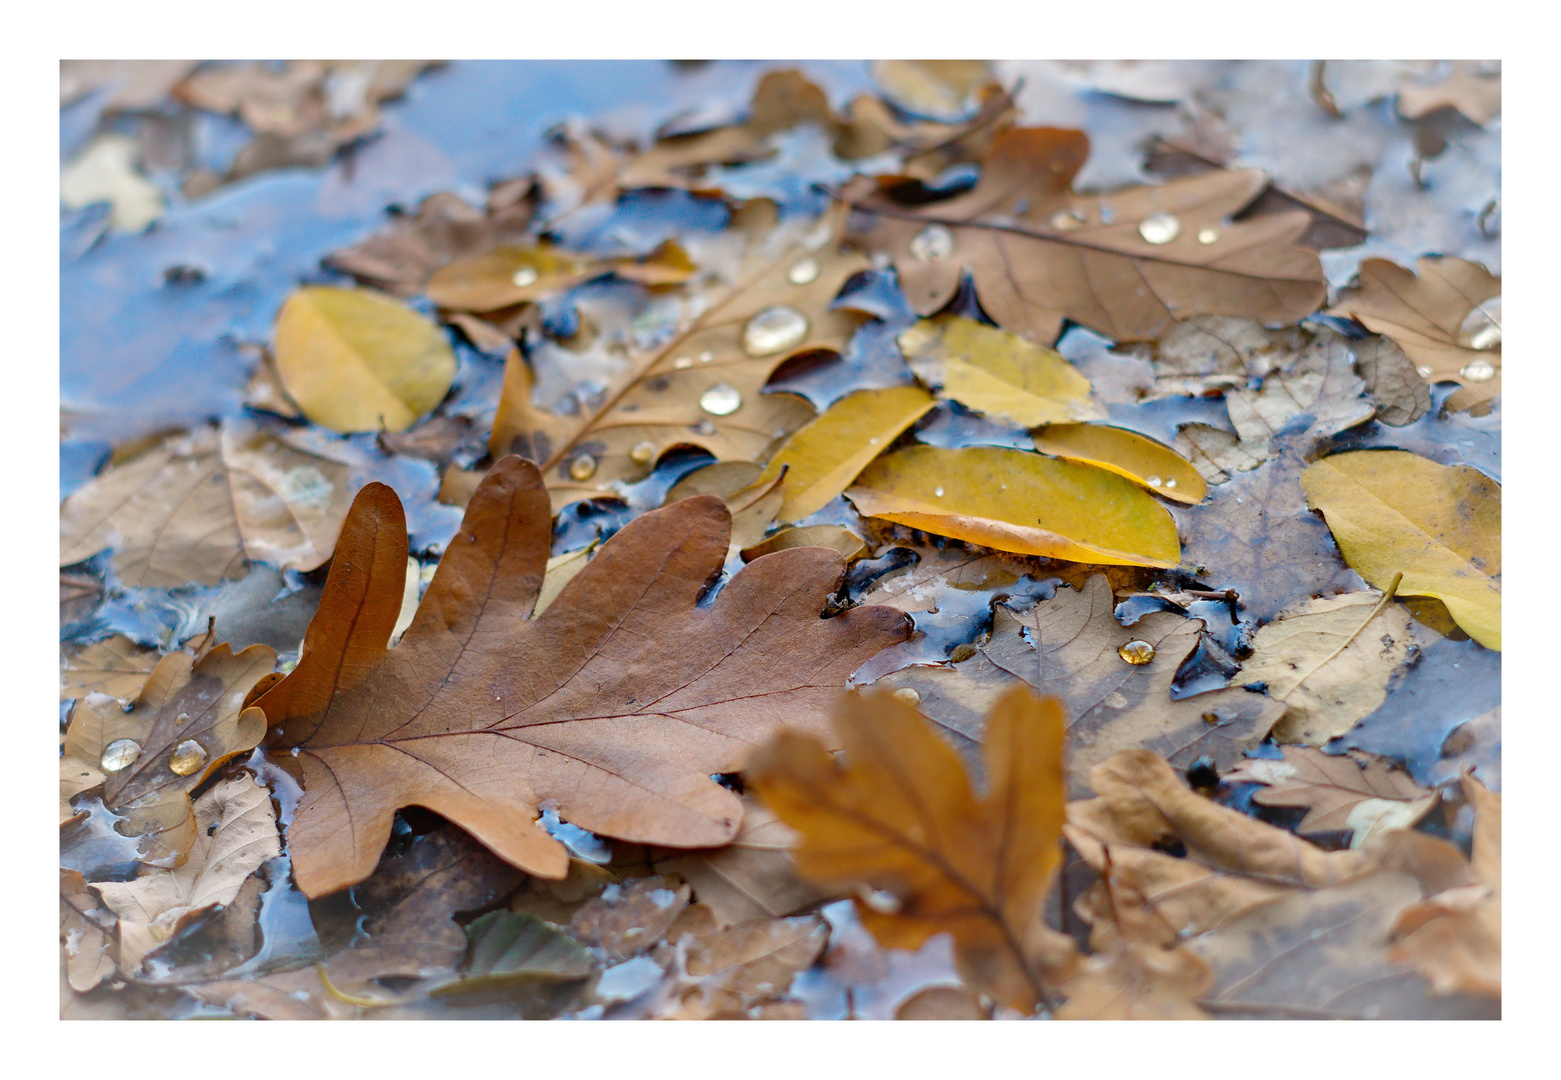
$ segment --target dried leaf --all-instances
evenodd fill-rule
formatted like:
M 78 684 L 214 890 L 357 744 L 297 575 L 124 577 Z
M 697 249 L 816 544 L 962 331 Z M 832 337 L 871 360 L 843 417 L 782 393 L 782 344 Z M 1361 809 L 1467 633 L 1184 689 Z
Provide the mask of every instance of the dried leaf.
M 666 877 L 635 878 L 625 885 L 609 884 L 600 896 L 588 902 L 575 913 L 570 924 L 570 932 L 579 941 L 600 950 L 612 964 L 648 951 L 661 941 L 690 900 L 690 888 Z
M 313 898 L 366 878 L 386 841 L 395 808 L 417 803 L 449 817 L 507 860 L 543 877 L 563 877 L 568 862 L 564 848 L 533 823 L 541 803 L 553 799 L 562 818 L 599 834 L 650 843 L 695 847 L 725 843 L 736 833 L 742 807 L 708 776 L 741 768 L 750 747 L 783 722 L 821 728 L 823 706 L 867 656 L 907 636 L 903 614 L 859 608 L 824 621 L 818 611 L 843 572 L 839 555 L 821 548 L 799 548 L 766 557 L 740 572 L 708 608 L 694 605 L 727 551 L 728 513 L 714 497 L 693 498 L 641 516 L 612 537 L 540 617 L 531 619 L 551 534 L 547 494 L 534 465 L 508 457 L 489 470 L 423 599 L 416 619 L 394 651 L 383 649 L 399 607 L 407 544 L 401 503 L 386 486 L 369 485 L 354 502 L 320 607 L 295 670 L 259 700 L 278 747 L 296 747 L 306 793 L 287 832 L 299 888 Z
M 1267 180 L 1256 170 L 1220 172 L 1098 196 L 1075 195 L 1069 188 L 1089 149 L 1083 132 L 1048 128 L 1015 128 L 997 137 L 989 147 L 977 187 L 948 201 L 911 207 L 898 206 L 881 197 L 858 200 L 855 205 L 875 218 L 863 235 L 870 246 L 893 257 L 905 294 L 916 311 L 926 316 L 946 306 L 966 269 L 973 274 L 982 305 L 1002 327 L 1044 345 L 1054 342 L 1066 318 L 1116 340 L 1157 338 L 1180 320 L 1201 314 L 1245 315 L 1272 324 L 1291 322 L 1311 313 L 1325 298 L 1324 276 L 1316 254 L 1294 244 L 1309 223 L 1303 212 L 1282 213 L 1236 223 L 1229 219 L 1259 194 Z
M 123 635 L 115 635 L 75 651 L 66 662 L 61 673 L 60 700 L 80 699 L 90 693 L 100 693 L 119 698 L 130 698 L 140 691 L 159 659 L 157 650 L 142 647 Z
M 849 765 L 842 769 L 813 738 L 783 732 L 754 762 L 747 773 L 761 798 L 803 836 L 795 853 L 802 874 L 827 888 L 860 886 L 875 891 L 860 909 L 863 920 L 884 947 L 914 948 L 936 933 L 951 933 L 962 973 L 968 982 L 1014 1007 L 1030 1012 L 1042 998 L 1044 981 L 1065 970 L 1072 958 L 1071 946 L 1043 923 L 1040 909 L 1062 859 L 1057 837 L 1063 816 L 1062 713 L 1060 703 L 1016 689 L 997 703 L 986 725 L 986 793 L 978 798 L 957 756 L 912 708 L 884 693 L 844 699 L 834 715 Z
M 884 604 L 906 612 L 926 612 L 936 609 L 938 592 L 946 588 L 969 592 L 1003 589 L 1014 584 L 1030 570 L 1019 558 L 983 549 L 952 544 L 946 547 L 898 548 L 908 555 L 909 561 L 882 574 L 862 598 L 864 604 Z
M 430 276 L 425 287 L 430 300 L 444 308 L 474 312 L 489 312 L 564 291 L 584 281 L 610 273 L 649 285 L 679 284 L 694 276 L 695 268 L 680 245 L 668 240 L 644 258 L 600 259 L 563 252 L 543 243 L 527 247 L 503 245 L 445 264 Z
M 1486 62 L 1461 60 L 1453 62 L 1451 71 L 1438 82 L 1428 85 L 1406 84 L 1399 88 L 1397 106 L 1399 114 L 1406 118 L 1420 118 L 1442 108 L 1453 108 L 1475 123 L 1484 126 L 1501 112 L 1501 73 L 1498 65 L 1493 72 Z
M 873 77 L 888 100 L 907 113 L 947 122 L 958 121 L 973 109 L 973 97 L 977 90 L 995 81 L 990 62 L 979 60 L 887 60 L 875 60 L 871 67 Z
M 710 918 L 701 928 L 674 937 L 684 948 L 679 1018 L 748 1017 L 749 1010 L 788 991 L 796 974 L 812 965 L 823 952 L 828 936 L 828 926 L 820 916 L 782 919 L 757 919 L 718 929 Z
M 869 550 L 863 540 L 850 530 L 838 525 L 816 525 L 784 529 L 767 538 L 761 543 L 742 549 L 741 553 L 745 561 L 751 561 L 766 554 L 801 546 L 824 546 L 836 550 L 850 563 L 869 554 Z
M 1181 558 L 1175 523 L 1165 508 L 1135 484 L 1109 471 L 1001 447 L 975 446 L 956 449 L 917 445 L 874 460 L 846 493 L 862 514 L 1003 550 L 1088 563 L 1175 567 Z
M 1378 336 L 1356 345 L 1354 350 L 1361 373 L 1377 406 L 1377 418 L 1385 424 L 1397 427 L 1405 426 L 1420 418 L 1429 410 L 1431 403 L 1430 387 L 1404 352 L 1391 338 Z
M 81 814 L 72 805 L 73 797 L 103 784 L 105 774 L 93 764 L 80 761 L 72 757 L 60 757 L 60 822 L 62 826 L 75 820 Z
M 1105 411 L 1091 399 L 1090 382 L 1058 353 L 999 329 L 956 315 L 944 315 L 918 322 L 900 334 L 897 340 L 915 374 L 944 397 L 976 411 L 1026 427 L 1071 421 L 1105 419 Z
M 1043 453 L 1096 466 L 1126 477 L 1167 498 L 1183 503 L 1196 504 L 1206 497 L 1207 485 L 1192 464 L 1169 447 L 1136 432 L 1112 426 L 1093 424 L 1051 424 L 1033 434 L 1036 449 Z
M 64 106 L 95 90 L 109 88 L 108 95 L 101 105 L 104 110 L 130 112 L 160 109 L 170 92 L 200 62 L 195 60 L 87 59 L 61 59 L 60 64 L 60 105 Z
M 79 872 L 62 868 L 60 872 L 60 931 L 68 981 L 71 989 L 80 994 L 90 990 L 115 972 L 115 963 L 109 952 L 114 917 L 103 905 Z
M 896 1020 L 991 1020 L 991 1007 L 982 1004 L 980 997 L 973 991 L 963 987 L 932 987 L 917 993 L 900 1005 L 895 1014 Z
M 575 940 L 535 915 L 496 910 L 480 917 L 466 927 L 470 942 L 466 970 L 461 978 L 433 989 L 433 996 L 482 992 L 540 981 L 564 981 L 585 978 L 594 968 L 589 953 Z
M 61 509 L 61 566 L 75 563 L 111 546 L 115 550 L 113 566 L 121 584 L 133 588 L 168 588 L 194 581 L 209 585 L 241 575 L 246 558 L 300 570 L 313 570 L 329 559 L 347 506 L 348 467 L 342 462 L 291 446 L 245 422 L 231 422 L 168 438 L 130 461 L 113 466 L 67 498 Z
M 292 292 L 277 316 L 275 331 L 275 367 L 288 393 L 310 421 L 339 432 L 405 431 L 443 399 L 455 377 L 456 361 L 444 331 L 390 298 L 365 290 L 311 285 Z
M 1374 834 L 1397 828 L 1411 828 L 1435 806 L 1438 793 L 1420 788 L 1406 772 L 1392 767 L 1383 759 L 1356 751 L 1345 755 L 1330 755 L 1315 747 L 1282 747 L 1283 760 L 1256 758 L 1245 760 L 1240 767 L 1223 777 L 1226 782 L 1256 782 L 1267 786 L 1253 794 L 1253 801 L 1266 806 L 1304 807 L 1308 812 L 1296 828 L 1301 833 L 1352 832 L 1351 848 L 1360 848 Z
M 1373 450 L 1338 454 L 1309 465 L 1299 477 L 1310 507 L 1321 510 L 1346 562 L 1374 587 L 1386 588 L 1396 573 L 1404 574 L 1397 591 L 1402 595 L 1428 595 L 1441 599 L 1461 628 L 1487 648 L 1501 649 L 1501 486 L 1468 466 L 1444 466 L 1405 451 Z
M 1213 979 L 1206 964 L 1193 953 L 1183 948 L 1168 949 L 1129 943 L 1112 952 L 1090 956 L 1078 971 L 1060 985 L 1059 991 L 1068 1001 L 1054 1014 L 1058 1020 L 1206 1020 L 1211 1018 L 1195 1002 L 1208 988 Z

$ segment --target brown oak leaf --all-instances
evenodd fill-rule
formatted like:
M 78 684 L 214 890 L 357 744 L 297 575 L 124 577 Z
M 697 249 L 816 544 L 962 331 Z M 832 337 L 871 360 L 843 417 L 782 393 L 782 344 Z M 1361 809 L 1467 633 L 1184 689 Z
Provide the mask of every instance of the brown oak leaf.
M 385 648 L 400 609 L 407 554 L 405 515 L 394 491 L 373 483 L 360 492 L 347 519 L 321 603 L 294 671 L 259 699 L 274 747 L 294 749 L 306 791 L 288 831 L 297 883 L 312 898 L 367 878 L 388 838 L 395 809 L 416 803 L 450 818 L 512 864 L 543 877 L 564 877 L 566 849 L 534 823 L 542 803 L 551 802 L 563 819 L 606 836 L 671 846 L 702 847 L 726 843 L 738 831 L 742 803 L 709 777 L 742 768 L 750 749 L 785 722 L 823 731 L 825 707 L 864 659 L 908 635 L 905 615 L 882 608 L 858 608 L 827 620 L 818 614 L 843 574 L 843 560 L 832 549 L 795 548 L 758 559 L 734 577 L 711 605 L 696 605 L 727 553 L 729 514 L 715 497 L 696 497 L 641 516 L 608 541 L 540 616 L 531 617 L 546 565 L 551 531 L 548 493 L 534 464 L 511 456 L 496 463 L 478 487 L 407 631 L 394 649 Z
M 1301 834 L 1340 831 L 1353 832 L 1351 847 L 1361 847 L 1372 834 L 1390 828 L 1410 828 L 1434 808 L 1438 795 L 1419 786 L 1409 775 L 1380 758 L 1357 751 L 1344 755 L 1330 755 L 1315 747 L 1283 746 L 1283 760 L 1249 759 L 1223 778 L 1226 782 L 1249 781 L 1267 785 L 1253 795 L 1253 801 L 1266 806 L 1305 807 L 1307 814 L 1296 828 Z

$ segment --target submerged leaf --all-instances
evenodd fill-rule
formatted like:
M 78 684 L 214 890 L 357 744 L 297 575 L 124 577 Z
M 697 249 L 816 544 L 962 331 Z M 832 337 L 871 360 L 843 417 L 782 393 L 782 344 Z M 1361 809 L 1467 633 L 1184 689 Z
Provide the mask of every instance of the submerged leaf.
M 432 994 L 438 996 L 486 991 L 539 981 L 564 981 L 587 977 L 593 966 L 589 953 L 581 944 L 535 915 L 496 910 L 480 917 L 466 927 L 470 942 L 467 970 L 460 979 L 433 989 Z

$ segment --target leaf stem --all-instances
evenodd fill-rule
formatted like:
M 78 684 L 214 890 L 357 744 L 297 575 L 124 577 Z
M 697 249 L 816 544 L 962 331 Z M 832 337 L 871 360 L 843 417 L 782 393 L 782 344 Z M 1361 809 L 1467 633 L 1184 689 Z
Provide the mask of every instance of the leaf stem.
M 325 990 L 333 997 L 347 1004 L 363 1008 L 380 1008 L 400 1003 L 398 999 L 382 999 L 351 995 L 338 988 L 329 977 L 325 963 L 316 963 L 315 968 Z

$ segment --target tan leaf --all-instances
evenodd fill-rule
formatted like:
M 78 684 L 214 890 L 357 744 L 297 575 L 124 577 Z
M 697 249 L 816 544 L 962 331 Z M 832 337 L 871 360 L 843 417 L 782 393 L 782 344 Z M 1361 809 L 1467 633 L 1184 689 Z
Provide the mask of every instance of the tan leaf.
M 610 273 L 649 285 L 681 284 L 693 277 L 696 269 L 680 245 L 669 240 L 643 258 L 602 259 L 572 254 L 541 243 L 531 246 L 501 245 L 443 265 L 428 278 L 425 289 L 429 298 L 443 308 L 476 312 L 489 312 L 564 291 L 584 281 Z
M 588 902 L 575 913 L 570 924 L 570 932 L 579 942 L 601 949 L 610 962 L 618 962 L 647 951 L 658 944 L 689 902 L 690 888 L 666 877 L 635 878 L 624 885 L 610 884 L 600 896 Z
M 1385 424 L 1397 427 L 1406 426 L 1423 416 L 1429 409 L 1432 401 L 1429 387 L 1402 349 L 1389 337 L 1377 336 L 1356 345 L 1354 351 L 1361 374 L 1377 407 L 1377 418 Z
M 94 692 L 118 698 L 130 698 L 139 692 L 159 658 L 158 650 L 141 647 L 123 635 L 116 635 L 75 650 L 66 662 L 61 674 L 61 700 L 78 699 Z
M 1296 829 L 1302 833 L 1352 831 L 1351 848 L 1360 848 L 1372 834 L 1390 829 L 1412 827 L 1434 807 L 1438 794 L 1420 787 L 1402 770 L 1390 767 L 1385 760 L 1359 752 L 1334 756 L 1312 747 L 1282 747 L 1283 760 L 1252 758 L 1222 778 L 1227 782 L 1256 782 L 1267 786 L 1254 794 L 1253 801 L 1266 806 L 1304 807 L 1308 812 Z
M 682 980 L 686 987 L 679 992 L 681 1017 L 747 1016 L 750 1009 L 787 992 L 797 973 L 811 966 L 824 950 L 829 930 L 821 916 L 812 916 L 780 919 L 755 919 L 722 928 L 714 927 L 712 918 L 702 927 L 676 936 L 684 949 Z
M 917 993 L 900 1005 L 894 1017 L 899 1020 L 991 1020 L 991 1007 L 982 1004 L 979 995 L 965 987 L 932 987 Z
M 1453 62 L 1451 71 L 1439 81 L 1429 85 L 1407 84 L 1399 88 L 1397 107 L 1400 115 L 1407 118 L 1419 118 L 1442 108 L 1453 108 L 1475 123 L 1484 126 L 1501 112 L 1501 75 L 1498 63 L 1494 71 L 1490 70 L 1490 62 L 1460 60 Z
M 1058 1020 L 1206 1020 L 1211 1018 L 1196 1003 L 1197 997 L 1207 990 L 1212 980 L 1208 967 L 1196 955 L 1183 948 L 1163 949 L 1153 946 L 1130 944 L 1110 953 L 1089 956 L 1080 970 L 1061 983 L 1058 991 L 1068 999 L 1054 1015 Z
M 76 819 L 78 812 L 71 804 L 72 799 L 78 794 L 88 791 L 102 784 L 104 780 L 104 774 L 95 764 L 87 763 L 68 756 L 60 758 L 60 824 L 64 825 Z
M 816 525 L 783 529 L 755 545 L 741 549 L 741 553 L 745 561 L 751 561 L 766 554 L 794 547 L 811 546 L 824 546 L 838 551 L 849 563 L 868 555 L 869 551 L 864 541 L 850 530 L 838 525 Z
M 68 981 L 71 988 L 79 994 L 90 990 L 115 972 L 114 958 L 109 954 L 114 915 L 105 910 L 80 873 L 62 868 L 60 872 L 60 931 Z
M 1013 585 L 1031 569 L 1021 558 L 980 548 L 951 544 L 945 547 L 904 548 L 915 557 L 907 565 L 890 570 L 875 581 L 872 588 L 863 598 L 863 603 L 888 605 L 907 612 L 925 612 L 935 608 L 938 590 L 948 588 L 970 592 L 1000 589 Z

